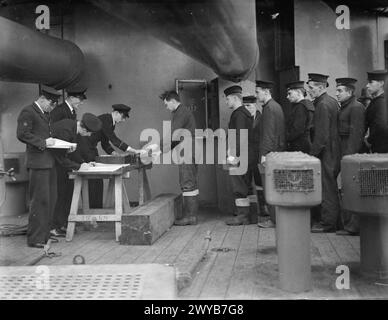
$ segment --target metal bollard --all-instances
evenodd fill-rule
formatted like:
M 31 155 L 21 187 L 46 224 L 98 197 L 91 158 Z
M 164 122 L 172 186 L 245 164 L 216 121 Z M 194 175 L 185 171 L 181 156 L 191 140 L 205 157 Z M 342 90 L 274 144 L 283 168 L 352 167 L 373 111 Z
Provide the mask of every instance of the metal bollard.
M 276 206 L 276 243 L 278 255 L 279 280 L 280 288 L 286 291 L 297 293 L 311 290 L 311 263 L 310 214 L 309 207 L 317 205 L 321 203 L 322 196 L 321 177 L 321 167 L 319 159 L 300 152 L 277 152 L 267 155 L 265 165 L 265 196 L 268 203 Z

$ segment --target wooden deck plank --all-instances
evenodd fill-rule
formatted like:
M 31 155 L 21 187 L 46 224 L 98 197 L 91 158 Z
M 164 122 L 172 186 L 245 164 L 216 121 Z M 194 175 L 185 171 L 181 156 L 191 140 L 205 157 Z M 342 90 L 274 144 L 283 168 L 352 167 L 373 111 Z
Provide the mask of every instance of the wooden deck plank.
M 254 270 L 254 279 L 255 277 L 252 296 L 253 299 L 279 299 L 277 298 L 287 299 L 290 294 L 279 289 L 278 276 L 278 264 L 276 244 L 275 228 L 259 228 L 259 237 L 257 254 L 256 259 L 256 266 Z
M 218 222 L 214 220 L 210 220 L 212 221 L 207 221 L 201 224 L 192 238 L 176 258 L 174 264 L 178 270 L 188 272 L 190 268 L 195 268 L 194 263 L 200 259 L 200 255 L 204 253 L 206 243 L 205 238 L 208 232 L 212 233 L 217 223 Z
M 223 243 L 222 247 L 232 249 L 226 252 L 221 252 L 218 254 L 212 269 L 209 274 L 208 279 L 204 286 L 199 298 L 204 299 L 224 299 L 230 280 L 240 244 L 244 228 L 244 226 L 233 226 L 229 228 Z
M 53 251 L 60 252 L 62 256 L 51 259 L 46 259 L 42 260 L 39 264 L 48 265 L 61 265 L 72 264 L 74 256 L 78 255 L 82 255 L 85 259 L 87 265 L 89 259 L 93 253 L 93 250 L 99 245 L 101 240 L 99 240 L 105 236 L 101 232 L 95 231 L 84 231 L 80 233 L 83 235 L 78 235 L 70 242 L 63 241 L 63 240 L 54 247 L 53 246 Z M 112 233 L 108 236 L 111 237 Z
M 204 261 L 201 262 L 196 271 L 195 276 L 192 283 L 189 288 L 183 289 L 180 293 L 180 297 L 188 299 L 198 299 L 201 292 L 204 286 L 207 281 L 209 274 L 213 267 L 215 261 L 218 255 L 217 252 L 212 251 L 212 249 L 221 247 L 226 235 L 229 228 L 223 221 L 218 221 L 215 227 L 212 232 L 211 236 L 211 240 L 208 253 Z
M 360 237 L 358 236 L 347 236 L 345 237 L 346 239 L 359 254 L 360 251 Z
M 187 227 L 186 226 L 180 227 L 182 226 L 173 226 L 164 236 L 156 241 L 152 246 L 148 246 L 144 253 L 137 257 L 134 261 L 134 263 L 153 263 L 157 257 L 165 251 L 169 246 L 174 244 L 181 236 Z M 172 264 L 172 261 L 168 262 Z
M 9 266 L 14 265 L 12 266 L 23 265 L 27 263 L 27 262 L 40 255 L 42 251 L 42 249 L 28 247 L 27 244 L 26 236 L 20 235 L 21 236 L 7 237 L 0 237 L 0 265 L 4 266 L 8 265 Z
M 256 266 L 259 232 L 257 225 L 246 225 L 242 237 L 240 246 L 237 255 L 230 284 L 227 290 L 226 299 L 252 299 L 254 282 L 255 282 L 255 277 L 254 270 Z
M 176 238 L 176 241 L 172 241 L 169 246 L 168 246 L 156 257 L 151 261 L 155 263 L 168 264 L 173 264 L 179 254 L 183 251 L 186 246 L 193 238 L 197 232 L 201 225 L 197 224 L 198 225 L 184 226 L 180 226 L 183 231 L 180 236 Z

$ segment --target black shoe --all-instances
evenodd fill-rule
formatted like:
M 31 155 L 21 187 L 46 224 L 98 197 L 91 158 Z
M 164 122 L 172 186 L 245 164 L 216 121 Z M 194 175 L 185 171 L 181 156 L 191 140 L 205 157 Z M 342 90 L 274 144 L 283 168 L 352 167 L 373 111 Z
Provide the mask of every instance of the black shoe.
M 60 241 L 58 239 L 52 236 L 51 235 L 49 239 L 51 240 L 51 243 L 57 243 Z
M 312 229 L 311 227 L 311 232 L 314 233 L 330 233 L 335 232 L 335 228 L 331 226 L 324 225 L 320 223 L 313 225 Z
M 359 232 L 354 232 L 350 231 L 343 229 L 345 230 L 340 230 L 336 231 L 337 236 L 338 235 L 351 236 L 358 236 L 359 234 Z
M 28 244 L 28 247 L 38 248 L 42 248 L 42 249 L 44 248 L 46 244 L 42 243 L 35 243 L 33 244 Z
M 60 229 L 54 229 L 50 231 L 50 236 L 57 237 L 64 237 L 66 236 L 66 232 L 65 232 Z
M 180 226 L 191 225 L 196 225 L 197 223 L 197 217 L 195 216 L 190 216 L 188 217 L 183 217 L 185 218 L 175 220 L 174 225 Z

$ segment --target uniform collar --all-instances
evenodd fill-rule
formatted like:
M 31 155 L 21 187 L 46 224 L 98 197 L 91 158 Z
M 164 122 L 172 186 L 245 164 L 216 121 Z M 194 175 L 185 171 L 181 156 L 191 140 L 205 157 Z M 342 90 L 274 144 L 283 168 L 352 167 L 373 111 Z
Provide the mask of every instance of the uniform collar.
M 174 113 L 180 108 L 182 104 L 179 104 L 176 109 L 172 111 Z
M 383 92 L 377 96 L 371 99 L 374 100 L 381 97 L 382 98 L 384 98 L 384 92 Z
M 65 102 L 69 108 L 72 114 L 74 112 L 74 108 L 72 107 L 70 103 L 69 104 L 67 100 L 65 100 Z
M 234 110 L 234 112 L 239 111 L 240 111 L 246 115 L 246 116 L 251 117 L 252 117 L 251 113 L 247 110 L 245 106 L 242 106 L 238 107 L 238 108 Z
M 39 109 L 42 113 L 43 115 L 44 113 L 44 112 L 42 108 L 37 101 L 34 102 L 35 104 Z
M 314 99 L 314 104 L 318 103 L 320 101 L 326 96 L 327 96 L 327 92 L 322 93 L 319 97 L 318 97 Z
M 340 103 L 341 109 L 346 107 L 347 106 L 352 102 L 355 100 L 355 96 L 353 94 L 350 98 L 345 101 Z
M 263 109 L 267 104 L 268 106 L 268 103 L 272 100 L 274 99 L 270 98 L 267 102 L 262 105 Z

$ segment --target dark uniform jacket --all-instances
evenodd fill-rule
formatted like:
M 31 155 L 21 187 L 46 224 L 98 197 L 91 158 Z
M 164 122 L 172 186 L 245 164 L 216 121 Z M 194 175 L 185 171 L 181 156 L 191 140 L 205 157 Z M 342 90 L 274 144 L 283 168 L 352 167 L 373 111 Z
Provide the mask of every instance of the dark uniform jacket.
M 366 110 L 366 127 L 369 128 L 369 133 L 368 142 L 371 146 L 372 152 L 381 153 L 388 152 L 387 115 L 387 107 L 385 99 L 384 94 L 383 94 L 373 99 Z
M 252 127 L 251 131 L 249 135 L 249 143 L 248 147 L 249 163 L 252 166 L 256 166 L 259 162 L 259 155 L 260 133 L 260 119 L 262 115 L 259 111 L 256 111 L 255 117 L 252 120 Z
M 229 150 L 229 155 L 239 157 L 241 149 L 240 143 L 240 139 L 241 129 L 247 129 L 248 133 L 248 141 L 243 141 L 244 143 L 249 142 L 249 138 L 252 128 L 253 118 L 248 110 L 244 106 L 240 106 L 232 112 L 229 123 L 228 128 L 236 130 L 236 142 L 235 144 L 236 150 L 233 148 L 234 144 L 232 143 L 227 145 L 233 149 Z M 248 147 L 248 164 L 249 162 L 249 149 Z
M 286 133 L 287 151 L 300 151 L 305 153 L 309 153 L 311 148 L 311 133 L 313 126 L 313 121 L 314 107 L 312 102 L 308 100 L 304 99 L 299 102 L 292 104 L 290 114 L 287 120 Z
M 179 134 L 179 129 L 185 129 L 189 131 L 192 137 L 192 147 L 193 147 L 192 151 L 193 157 L 195 150 L 195 131 L 196 125 L 195 118 L 192 112 L 184 105 L 181 104 L 172 112 L 171 131 L 172 136 L 171 141 L 171 145 L 165 137 L 163 138 L 162 147 L 163 152 L 168 152 L 169 150 L 174 148 L 183 141 L 183 137 L 180 138 L 180 141 L 174 141 L 175 138 L 178 138 Z
M 311 154 L 316 157 L 324 161 L 327 161 L 331 163 L 333 167 L 339 165 L 340 157 L 340 142 L 338 132 L 338 112 L 339 106 L 337 101 L 326 93 L 325 93 L 314 100 L 315 111 L 314 112 L 314 137 L 311 149 Z
M 52 123 L 65 119 L 69 119 L 76 120 L 77 116 L 75 111 L 73 108 L 73 113 L 70 109 L 66 102 L 64 102 L 53 109 L 50 114 L 51 120 Z
M 77 143 L 77 123 L 75 120 L 67 119 L 63 119 L 52 124 L 52 133 L 53 137 L 69 142 L 73 143 Z M 66 169 L 75 170 L 79 169 L 81 163 L 85 162 L 82 158 L 80 154 L 77 150 L 69 154 L 68 154 L 66 150 L 60 149 L 54 149 L 54 153 L 55 159 L 59 165 Z
M 101 141 L 101 146 L 107 154 L 111 154 L 114 150 L 110 143 L 123 151 L 127 151 L 128 145 L 119 139 L 114 133 L 115 127 L 113 124 L 113 119 L 111 113 L 101 115 L 97 117 L 102 121 L 102 129 L 98 132 L 94 133 L 89 137 L 78 137 L 77 141 L 79 145 L 82 158 L 86 160 L 86 162 L 94 161 L 98 155 L 97 144 Z
M 279 152 L 284 151 L 286 146 L 285 137 L 285 123 L 284 114 L 281 106 L 274 100 L 270 99 L 267 103 L 263 105 L 263 110 L 261 118 L 260 127 L 260 157 L 265 156 L 270 152 Z
M 363 145 L 365 130 L 365 107 L 361 103 L 356 100 L 356 97 L 352 96 L 346 101 L 342 103 L 339 112 L 339 127 L 338 129 L 340 137 L 341 143 L 341 156 L 353 154 L 360 152 Z
M 42 112 L 36 103 L 34 103 L 23 108 L 17 120 L 17 139 L 26 144 L 26 162 L 27 168 L 36 169 L 46 169 L 54 167 L 54 163 L 55 163 L 53 155 L 50 149 L 46 149 L 46 142 L 45 140 L 51 136 L 50 117 Z

